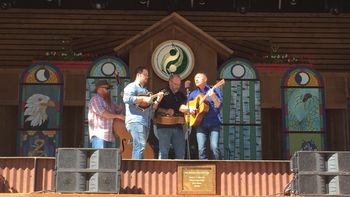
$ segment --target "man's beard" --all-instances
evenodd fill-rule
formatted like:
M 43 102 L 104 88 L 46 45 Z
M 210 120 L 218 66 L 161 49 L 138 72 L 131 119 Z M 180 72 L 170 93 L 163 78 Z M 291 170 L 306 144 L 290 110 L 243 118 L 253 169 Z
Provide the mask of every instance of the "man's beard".
M 104 100 L 108 103 L 112 103 L 111 102 L 110 92 L 107 93 L 103 95 Z
M 147 84 L 148 80 L 146 79 L 141 82 L 144 87 L 146 84 Z

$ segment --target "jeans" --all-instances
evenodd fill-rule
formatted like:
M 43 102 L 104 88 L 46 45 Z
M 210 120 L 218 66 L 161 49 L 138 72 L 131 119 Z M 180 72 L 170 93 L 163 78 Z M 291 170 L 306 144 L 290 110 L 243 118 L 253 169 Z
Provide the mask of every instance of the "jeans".
M 198 155 L 199 159 L 204 160 L 208 159 L 207 142 L 209 137 L 210 141 L 210 147 L 212 154 L 213 159 L 218 160 L 222 159 L 221 158 L 220 156 L 219 143 L 219 127 L 210 127 L 208 128 L 201 127 L 197 128 L 196 134 L 198 146 Z
M 133 139 L 132 158 L 133 159 L 143 159 L 144 157 L 144 152 L 147 141 L 149 134 L 150 129 L 146 127 L 139 123 L 131 123 L 126 125 L 127 130 L 131 133 Z
M 100 149 L 103 148 L 113 148 L 114 142 L 112 142 L 106 141 L 95 136 L 92 136 L 91 141 L 90 139 L 92 146 L 92 148 Z
M 170 146 L 171 145 L 173 146 L 175 154 L 175 159 L 184 159 L 185 157 L 185 147 L 186 147 L 184 131 L 183 131 L 182 127 L 165 127 L 167 128 L 162 127 L 158 127 L 157 129 L 157 133 L 156 135 L 159 141 L 159 159 L 168 159 L 169 152 Z

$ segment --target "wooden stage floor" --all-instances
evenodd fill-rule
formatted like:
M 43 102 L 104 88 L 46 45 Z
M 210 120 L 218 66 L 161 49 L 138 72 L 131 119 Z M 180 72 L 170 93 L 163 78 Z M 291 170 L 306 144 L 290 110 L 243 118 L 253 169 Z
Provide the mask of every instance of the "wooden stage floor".
M 0 193 L 0 197 L 146 197 L 144 196 L 151 197 L 163 197 L 167 196 L 167 197 L 171 196 L 172 197 L 217 197 L 222 195 L 193 195 L 195 194 L 187 195 L 189 194 L 183 195 L 156 195 L 126 194 L 62 194 L 54 193 L 56 194 L 50 193 L 51 194 L 45 193 L 40 193 L 42 194 L 34 193 L 30 194 L 20 193 L 15 194 L 11 193 L 12 194 L 6 193 Z M 326 195 L 322 196 L 316 195 L 311 196 L 314 197 L 335 197 L 335 195 Z M 248 196 L 251 197 L 272 197 L 270 196 Z M 299 196 L 293 195 L 296 197 L 306 197 L 304 196 Z M 284 196 L 282 195 L 276 195 L 279 196 Z M 339 197 L 339 196 L 340 195 L 336 196 Z

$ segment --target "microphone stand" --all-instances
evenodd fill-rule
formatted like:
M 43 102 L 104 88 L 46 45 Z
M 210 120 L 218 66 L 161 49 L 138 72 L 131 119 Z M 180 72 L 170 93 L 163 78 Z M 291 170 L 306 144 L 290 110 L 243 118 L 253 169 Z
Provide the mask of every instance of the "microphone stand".
M 187 146 L 187 159 L 191 159 L 190 152 L 190 148 L 189 139 L 191 132 L 190 121 L 188 121 L 186 124 L 186 131 L 185 138 Z M 187 120 L 191 120 L 190 119 L 190 108 L 188 100 L 187 102 L 187 111 L 188 109 L 186 116 L 187 116 Z M 187 101 L 190 93 L 190 92 L 188 88 L 186 89 L 187 97 Z

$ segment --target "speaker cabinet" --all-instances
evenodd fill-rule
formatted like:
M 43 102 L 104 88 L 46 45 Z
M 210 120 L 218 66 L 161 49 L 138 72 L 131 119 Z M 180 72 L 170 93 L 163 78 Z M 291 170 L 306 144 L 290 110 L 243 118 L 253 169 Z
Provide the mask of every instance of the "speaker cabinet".
M 101 149 L 93 152 L 90 157 L 90 163 L 89 161 L 90 167 L 90 169 L 104 169 L 119 170 L 120 168 L 121 157 L 120 156 L 119 149 Z
M 119 193 L 120 183 L 119 181 L 120 177 L 119 173 L 117 172 L 113 173 L 111 172 L 107 173 L 103 172 L 98 172 L 100 173 L 93 173 L 89 180 L 89 192 L 109 193 Z
M 87 152 L 82 150 L 69 148 L 71 149 L 57 149 L 56 160 L 56 168 L 59 169 L 82 169 L 86 168 L 87 164 Z
M 291 160 L 291 169 L 293 172 L 310 171 L 324 171 L 325 169 L 325 164 L 324 157 L 316 152 L 312 151 L 299 151 L 294 154 Z
M 78 172 L 57 172 L 56 175 L 56 191 L 61 192 L 82 192 L 86 190 L 86 173 Z
M 327 168 L 329 172 L 349 172 L 350 174 L 350 151 L 349 153 L 343 152 L 338 152 L 340 153 L 335 153 L 331 155 L 328 159 L 327 164 Z
M 294 154 L 291 160 L 291 169 L 295 174 L 295 178 L 292 183 L 292 187 L 295 194 L 302 195 L 322 195 L 326 194 L 337 195 L 350 195 L 350 152 L 340 151 L 341 152 L 321 151 L 299 151 Z
M 326 194 L 325 181 L 324 177 L 316 175 L 299 175 L 294 181 L 293 186 L 294 190 L 298 192 L 297 193 L 302 195 L 307 194 Z
M 56 156 L 56 192 L 66 193 L 64 192 L 85 193 L 119 193 L 120 185 L 120 165 L 121 161 L 120 150 L 112 148 L 101 149 L 79 148 L 58 148 Z
M 345 176 L 341 175 L 339 176 L 335 176 L 331 178 L 328 185 L 329 187 L 329 194 L 336 195 L 349 195 L 350 193 L 350 176 Z

